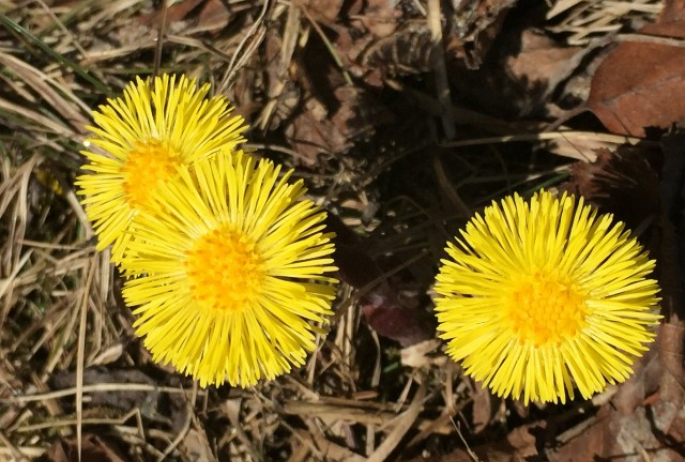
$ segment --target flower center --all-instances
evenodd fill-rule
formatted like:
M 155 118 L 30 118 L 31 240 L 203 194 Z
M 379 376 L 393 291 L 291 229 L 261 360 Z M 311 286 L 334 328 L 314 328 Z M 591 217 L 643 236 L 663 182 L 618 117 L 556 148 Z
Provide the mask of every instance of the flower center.
M 122 170 L 124 177 L 123 188 L 126 201 L 131 207 L 139 210 L 145 208 L 149 203 L 155 189 L 176 173 L 177 155 L 168 145 L 156 140 L 139 142 L 132 148 L 123 165 Z
M 251 304 L 257 299 L 265 275 L 260 256 L 252 239 L 228 226 L 223 226 L 199 238 L 191 250 L 187 252 L 186 268 L 194 299 L 205 306 L 220 310 L 238 311 Z
M 550 343 L 558 344 L 563 340 L 573 338 L 584 325 L 588 310 L 582 294 L 575 290 L 571 284 L 538 274 L 527 280 L 522 281 L 514 289 L 507 301 L 507 318 L 512 328 L 518 335 L 520 343 L 531 343 L 536 347 Z

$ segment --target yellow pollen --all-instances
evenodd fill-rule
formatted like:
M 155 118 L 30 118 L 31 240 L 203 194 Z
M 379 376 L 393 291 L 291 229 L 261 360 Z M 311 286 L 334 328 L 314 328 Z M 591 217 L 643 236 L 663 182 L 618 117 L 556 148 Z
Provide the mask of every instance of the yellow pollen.
M 143 142 L 139 142 L 132 148 L 123 164 L 122 170 L 124 177 L 123 186 L 125 198 L 130 207 L 140 210 L 146 207 L 156 188 L 171 177 L 176 174 L 177 154 L 166 144 L 155 140 Z
M 513 330 L 518 334 L 519 342 L 523 344 L 531 344 L 537 347 L 547 344 L 559 344 L 562 340 L 572 338 L 584 325 L 588 310 L 583 297 L 571 284 L 546 277 L 538 274 L 531 278 L 521 282 L 516 286 L 507 299 L 506 316 Z
M 197 240 L 192 249 L 188 251 L 185 265 L 194 299 L 203 306 L 219 310 L 238 311 L 253 304 L 259 295 L 264 276 L 262 263 L 254 242 L 250 238 L 228 226 L 225 226 L 206 234 Z

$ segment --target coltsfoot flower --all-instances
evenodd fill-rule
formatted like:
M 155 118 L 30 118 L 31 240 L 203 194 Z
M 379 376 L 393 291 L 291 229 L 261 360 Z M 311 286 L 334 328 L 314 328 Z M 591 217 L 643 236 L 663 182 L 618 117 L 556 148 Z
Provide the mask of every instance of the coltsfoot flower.
M 134 326 L 156 361 L 169 362 L 180 371 L 198 378 L 201 385 L 228 383 L 245 387 L 255 384 L 262 378 L 271 379 L 303 364 L 307 353 L 314 349 L 316 334 L 324 332 L 314 323 L 328 323 L 337 281 L 328 275 L 335 269 L 331 255 L 334 250 L 330 234 L 324 232 L 325 213 L 310 200 L 301 199 L 306 190 L 301 182 L 287 183 L 292 171 L 287 172 L 279 179 L 280 168 L 265 159 L 259 161 L 238 151 L 199 160 L 189 169 L 180 165 L 177 178 L 158 186 L 156 197 L 149 205 L 150 213 L 140 213 L 135 220 L 136 236 L 121 266 L 135 274 L 147 273 L 125 283 L 124 298 L 139 317 Z
M 87 128 L 95 135 L 86 141 L 86 146 L 94 145 L 101 150 L 81 152 L 89 161 L 83 168 L 87 173 L 79 177 L 76 183 L 80 188 L 79 194 L 87 196 L 83 201 L 88 219 L 92 222 L 98 238 L 97 250 L 101 250 L 113 243 L 112 260 L 119 264 L 131 235 L 129 227 L 135 215 L 148 207 L 157 188 L 176 174 L 178 165 L 188 165 L 197 160 L 213 155 L 219 150 L 234 147 L 245 140 L 240 135 L 246 128 L 243 117 L 231 115 L 232 109 L 224 96 L 207 97 L 210 87 L 208 83 L 198 89 L 195 81 L 187 78 L 165 75 L 152 81 L 139 79 L 126 87 L 122 97 L 108 100 L 108 104 L 101 106 L 93 114 L 95 126 Z
M 523 397 L 526 404 L 530 401 L 565 402 L 567 394 L 574 399 L 574 385 L 585 399 L 611 384 L 625 381 L 632 372 L 631 364 L 647 350 L 646 345 L 654 340 L 653 326 L 659 322 L 657 282 L 649 277 L 656 265 L 621 222 L 613 223 L 613 215 L 601 215 L 584 201 L 565 194 L 558 198 L 547 192 L 538 192 L 528 203 L 516 194 L 486 208 L 483 216 L 477 214 L 446 249 L 450 258 L 443 260 L 435 288 L 437 293 L 436 308 L 441 337 L 448 341 L 447 353 L 455 360 L 461 361 L 467 374 L 489 387 L 499 396 Z

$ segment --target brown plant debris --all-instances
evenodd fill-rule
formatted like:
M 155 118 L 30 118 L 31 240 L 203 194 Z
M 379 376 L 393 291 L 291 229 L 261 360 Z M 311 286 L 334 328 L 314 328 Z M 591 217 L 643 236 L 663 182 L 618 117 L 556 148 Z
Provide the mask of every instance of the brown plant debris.
M 515 0 L 290 0 L 115 0 L 104 2 L 6 0 L 0 4 L 0 307 L 0 461 L 72 462 L 130 462 L 340 462 L 681 461 L 685 459 L 685 402 L 683 269 L 685 258 L 685 136 L 678 130 L 685 116 L 685 0 L 552 0 L 547 2 Z M 202 388 L 167 364 L 155 364 L 134 331 L 135 317 L 121 296 L 123 279 L 104 252 L 99 252 L 73 184 L 84 161 L 81 152 L 92 109 L 118 94 L 129 81 L 156 73 L 187 74 L 229 98 L 251 126 L 246 134 L 250 155 L 270 158 L 306 184 L 308 197 L 326 209 L 337 247 L 335 257 L 341 281 L 331 322 L 316 338 L 316 348 L 300 368 L 247 389 L 226 386 Z M 433 283 L 446 245 L 475 213 L 514 191 L 527 198 L 539 188 L 568 190 L 625 222 L 656 261 L 664 319 L 649 350 L 638 362 L 630 379 L 588 399 L 550 406 L 497 397 L 447 357 L 444 340 L 435 336 Z
M 675 1 L 669 7 L 654 24 L 648 24 L 635 33 L 625 35 L 622 39 L 601 64 L 594 75 L 587 105 L 611 132 L 641 137 L 645 136 L 645 129 L 649 127 L 667 128 L 685 119 L 685 49 L 685 15 Z

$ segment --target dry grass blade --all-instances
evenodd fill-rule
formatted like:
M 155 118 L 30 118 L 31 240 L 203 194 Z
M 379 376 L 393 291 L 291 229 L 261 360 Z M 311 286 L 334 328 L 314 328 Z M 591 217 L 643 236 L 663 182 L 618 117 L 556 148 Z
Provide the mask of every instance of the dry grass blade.
M 663 8 L 663 2 L 656 0 L 622 1 L 606 0 L 592 1 L 582 0 L 558 0 L 547 13 L 547 18 L 561 23 L 548 28 L 557 33 L 571 34 L 566 43 L 573 45 L 581 45 L 586 44 L 594 38 L 601 37 L 621 29 L 622 23 L 630 19 L 636 21 L 655 18 Z
M 80 315 L 78 336 L 77 359 L 76 400 L 77 430 L 78 458 L 79 462 L 81 461 L 83 407 L 83 375 L 85 358 L 85 354 L 87 319 L 88 308 L 90 300 L 90 294 L 96 267 L 92 261 L 86 270 L 86 280 L 83 289 L 83 294 L 79 309 Z
M 87 118 L 82 114 L 89 111 L 86 105 L 71 93 L 68 88 L 60 87 L 60 94 L 52 88 L 48 83 L 55 84 L 49 76 L 25 62 L 18 59 L 6 53 L 0 52 L 0 63 L 15 73 L 20 79 L 33 88 L 35 92 L 48 102 L 74 129 L 74 134 L 81 134 L 88 122 Z M 67 95 L 69 100 L 65 99 L 62 95 Z
M 440 0 L 428 0 L 427 10 L 428 14 L 427 20 L 431 32 L 433 65 L 437 92 L 441 108 L 443 129 L 447 140 L 453 139 L 456 133 L 454 120 L 450 108 L 452 99 L 447 77 L 447 72 L 442 44 L 443 40 L 441 16 L 441 4 Z
M 486 203 L 516 191 L 523 195 L 545 186 L 557 187 L 573 166 L 593 162 L 597 146 L 613 150 L 619 145 L 660 149 L 660 142 L 599 132 L 595 121 L 572 108 L 587 95 L 592 56 L 602 57 L 602 47 L 585 46 L 582 62 L 558 82 L 509 71 L 508 60 L 529 56 L 522 37 L 542 37 L 565 49 L 571 43 L 654 42 L 682 49 L 682 42 L 669 33 L 657 38 L 635 34 L 636 25 L 655 16 L 663 6 L 660 0 L 561 0 L 550 3 L 507 0 L 441 2 L 437 0 L 293 1 L 202 0 L 22 1 L 3 1 L 0 28 L 0 178 L 0 461 L 52 457 L 47 449 L 63 444 L 87 462 L 92 435 L 138 462 L 213 460 L 296 462 L 314 461 L 371 462 L 435 458 L 473 460 L 462 448 L 472 446 L 481 459 L 505 428 L 530 436 L 524 423 L 539 418 L 550 425 L 534 439 L 541 456 L 558 454 L 596 426 L 596 412 L 615 406 L 625 387 L 619 385 L 581 406 L 586 413 L 562 420 L 557 406 L 526 408 L 510 400 L 500 401 L 466 377 L 461 366 L 449 360 L 441 338 L 407 346 L 417 338 L 393 337 L 387 324 L 415 325 L 382 310 L 372 322 L 365 311 L 388 300 L 434 321 L 432 284 L 446 243 Z M 92 109 L 119 95 L 130 80 L 165 73 L 183 74 L 212 85 L 212 92 L 227 96 L 252 127 L 244 150 L 295 170 L 289 181 L 303 181 L 309 197 L 339 219 L 360 244 L 350 261 L 367 255 L 378 271 L 365 282 L 360 268 L 339 288 L 330 325 L 319 323 L 311 353 L 288 374 L 247 389 L 224 386 L 198 390 L 192 379 L 152 360 L 134 326 L 136 318 L 122 296 L 123 279 L 106 252 L 94 251 L 94 233 L 74 184 L 84 162 L 81 147 Z M 479 85 L 457 86 L 472 77 L 472 47 L 492 40 L 489 55 L 503 54 L 500 68 L 483 59 L 481 71 L 504 72 L 502 101 L 523 101 L 539 89 L 544 96 L 541 111 L 514 117 L 473 99 Z M 681 350 L 672 348 L 683 332 L 662 327 L 659 376 L 679 374 Z M 674 429 L 661 428 L 668 443 L 681 437 L 675 403 L 667 403 Z M 674 388 L 660 387 L 661 393 L 645 397 L 652 405 L 667 393 L 680 399 Z M 632 455 L 663 458 L 646 446 Z M 497 8 L 509 4 L 506 19 Z M 482 29 L 496 20 L 502 27 Z
M 426 395 L 426 385 L 422 383 L 417 390 L 411 403 L 406 411 L 395 420 L 395 426 L 388 434 L 385 439 L 378 447 L 375 452 L 367 458 L 367 462 L 381 462 L 385 461 L 393 450 L 399 445 L 400 441 L 405 435 L 410 428 L 414 425 L 423 407 L 423 401 Z
M 267 13 L 272 6 L 270 0 L 264 0 L 258 17 L 247 32 L 243 37 L 237 47 L 230 62 L 225 71 L 220 83 L 219 83 L 217 92 L 222 93 L 227 90 L 234 77 L 237 72 L 247 61 L 257 48 L 263 39 L 267 29 L 262 24 L 266 17 Z M 243 50 L 250 40 L 251 42 L 246 50 Z
M 88 71 L 78 64 L 71 60 L 56 52 L 50 47 L 19 24 L 3 14 L 0 14 L 0 23 L 10 32 L 18 35 L 32 44 L 38 46 L 41 50 L 45 52 L 58 62 L 70 68 L 84 79 L 88 81 L 99 91 L 108 94 L 110 89 L 91 75 Z
M 18 116 L 22 119 L 32 122 L 37 125 L 36 130 L 38 132 L 48 133 L 65 137 L 69 137 L 73 134 L 72 130 L 48 117 L 38 113 L 25 107 L 0 98 L 0 110 L 4 110 L 8 113 Z

